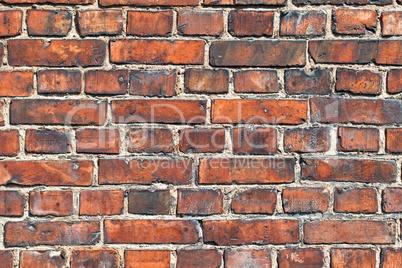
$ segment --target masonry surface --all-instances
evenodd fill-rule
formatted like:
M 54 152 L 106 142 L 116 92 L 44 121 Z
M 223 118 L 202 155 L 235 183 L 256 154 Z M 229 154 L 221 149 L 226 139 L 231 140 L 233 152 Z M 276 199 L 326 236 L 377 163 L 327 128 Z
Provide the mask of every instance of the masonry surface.
M 93 268 L 305 268 L 402 268 L 401 217 L 402 213 L 402 0 L 0 0 L 0 267 L 32 268 L 52 267 Z

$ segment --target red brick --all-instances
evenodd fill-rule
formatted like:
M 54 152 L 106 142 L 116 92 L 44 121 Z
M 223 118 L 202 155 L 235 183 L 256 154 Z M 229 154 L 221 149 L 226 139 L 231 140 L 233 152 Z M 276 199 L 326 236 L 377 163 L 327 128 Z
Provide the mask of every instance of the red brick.
M 382 35 L 385 36 L 389 36 L 402 35 L 402 12 L 400 11 L 385 11 L 387 12 L 382 12 L 381 19 L 382 31 Z
M 128 212 L 130 213 L 137 214 L 158 215 L 158 214 L 167 215 L 170 213 L 170 209 L 172 201 L 172 197 L 169 190 L 130 190 L 128 197 L 129 198 L 128 205 Z
M 223 24 L 224 19 L 223 16 L 223 11 L 202 11 L 186 9 L 182 9 L 178 11 L 178 15 L 177 30 L 180 35 L 196 35 L 218 36 L 222 35 L 224 29 Z
M 209 152 L 213 153 L 222 152 L 224 148 L 225 142 L 225 130 L 222 128 L 211 128 L 213 129 L 205 128 L 195 128 L 193 129 L 184 129 L 180 130 L 180 134 L 179 149 L 182 152 L 188 153 Z
M 171 130 L 162 128 L 131 128 L 129 131 L 129 139 L 128 152 L 135 152 L 156 153 L 160 153 L 158 152 L 167 153 L 173 151 L 173 134 Z
M 371 10 L 342 9 L 337 9 L 339 10 L 334 10 L 332 15 L 333 19 L 333 23 L 332 27 L 334 32 L 338 34 L 355 34 L 359 35 L 366 34 L 372 34 L 376 32 L 377 22 L 377 15 L 375 11 Z
M 297 243 L 299 240 L 299 221 L 289 220 L 283 220 L 241 220 L 219 221 L 212 221 L 208 220 L 204 222 L 203 228 L 204 240 L 205 243 L 213 243 L 220 246 L 225 245 L 260 244 L 258 245 L 269 244 L 278 244 Z
M 402 265 L 402 248 L 386 248 L 381 250 L 381 259 L 380 268 L 394 268 L 401 267 Z
M 33 222 L 7 222 L 5 225 L 4 239 L 6 247 L 20 247 L 40 245 L 62 245 L 66 246 L 75 245 L 91 245 L 95 244 L 99 241 L 100 227 L 99 222 L 95 221 L 65 222 L 54 222 L 37 221 Z
M 120 243 L 129 244 L 127 243 L 136 244 L 195 244 L 198 240 L 198 230 L 197 232 L 198 225 L 197 221 L 191 220 L 128 220 L 124 221 L 120 220 L 105 220 L 105 243 L 108 244 Z
M 205 189 L 178 189 L 177 214 L 200 215 L 223 214 L 223 198 L 224 196 L 221 190 Z
M 85 5 L 92 4 L 96 1 L 92 0 L 1 0 L 4 2 L 10 4 L 46 4 L 65 5 L 78 5 L 76 4 Z
M 67 258 L 65 250 L 51 250 L 45 251 L 43 250 L 39 251 L 29 250 L 25 250 L 20 252 L 20 268 L 36 268 L 49 267 L 60 268 L 65 267 L 67 263 Z
M 375 60 L 376 64 L 389 65 L 402 65 L 402 40 L 384 40 L 378 42 L 377 54 Z
M 293 0 L 294 5 L 323 5 L 327 4 L 338 5 L 344 5 L 342 4 L 349 5 L 363 5 L 367 4 L 374 5 L 378 5 L 380 6 L 392 4 L 392 0 Z
M 5 125 L 4 112 L 4 103 L 5 105 L 4 101 L 0 101 L 0 126 L 4 126 Z
M 277 130 L 273 128 L 258 127 L 252 129 L 241 127 L 233 128 L 232 137 L 233 150 L 235 154 L 256 154 L 254 155 L 263 154 L 272 154 L 277 153 Z
M 210 48 L 210 64 L 213 66 L 254 66 L 258 67 L 269 66 L 276 66 L 280 67 L 291 66 L 304 66 L 306 62 L 306 42 L 302 41 L 272 41 L 268 40 L 248 41 L 234 41 L 213 41 Z
M 285 71 L 285 89 L 288 94 L 315 94 L 322 95 L 331 93 L 331 73 L 329 69 L 323 69 L 318 67 L 308 72 L 303 69 L 290 69 Z
M 2 130 L 4 131 L 0 131 L 0 155 L 3 156 L 14 156 L 18 155 L 20 147 L 19 144 L 19 134 L 18 130 Z
M 204 41 L 186 40 L 156 40 L 128 39 L 110 40 L 110 61 L 113 63 L 125 63 L 148 64 L 204 64 L 204 48 L 205 44 Z
M 128 70 L 111 70 L 107 71 L 103 70 L 93 70 L 85 72 L 85 93 L 90 94 L 110 95 L 119 94 L 126 94 L 128 87 Z
M 371 160 L 360 159 L 332 158 L 311 159 L 303 158 L 302 163 L 302 171 L 301 175 L 302 179 L 306 179 L 318 181 L 332 181 L 355 182 L 375 183 L 384 182 L 395 182 L 397 172 L 395 162 L 391 161 Z
M 4 49 L 4 44 L 2 43 L 0 43 L 0 65 L 1 67 L 3 63 Z
M 330 146 L 330 139 L 329 128 L 315 127 L 311 128 L 297 128 L 289 129 L 285 130 L 284 135 L 284 145 L 285 151 L 290 152 L 300 152 L 304 153 L 317 152 L 325 152 L 329 150 Z
M 82 76 L 80 70 L 39 70 L 38 73 L 38 93 L 80 93 L 82 85 Z
M 177 253 L 177 268 L 194 268 L 215 267 L 221 267 L 222 263 L 222 252 L 217 249 L 201 249 L 197 250 L 179 250 Z
M 383 199 L 382 208 L 384 212 L 390 212 L 388 213 L 398 212 L 402 212 L 402 188 L 385 188 L 383 192 Z
M 387 92 L 390 94 L 396 94 L 402 92 L 402 69 L 393 69 L 389 71 L 388 70 L 387 83 Z
M 24 100 L 12 100 L 10 106 L 10 120 L 11 124 L 37 124 L 60 125 L 103 125 L 106 119 L 106 111 L 107 107 L 105 101 L 55 99 L 28 99 Z
M 232 249 L 230 248 L 225 250 L 225 268 L 240 268 L 249 267 L 270 268 L 271 266 L 271 253 L 269 249 Z
M 306 121 L 307 117 L 307 101 L 290 100 L 258 99 L 216 99 L 212 101 L 212 123 L 223 123 L 234 124 L 238 123 L 259 124 L 265 123 L 288 124 L 300 124 Z
M 67 153 L 71 152 L 71 132 L 64 130 L 56 130 L 34 129 L 26 129 L 25 146 L 25 151 L 30 153 L 47 154 L 60 154 Z
M 229 78 L 229 74 L 228 70 L 224 69 L 185 69 L 184 83 L 185 91 L 188 93 L 227 93 L 228 91 Z
M 25 197 L 24 196 L 22 192 L 16 191 L 0 191 L 0 200 L 2 201 L 0 204 L 0 215 L 3 216 L 8 217 L 15 216 L 19 217 L 23 216 L 24 212 Z
M 146 36 L 170 36 L 172 31 L 173 21 L 173 11 L 128 11 L 127 16 L 127 35 Z
M 154 267 L 163 268 L 170 268 L 170 251 L 154 250 L 131 250 L 129 251 L 125 251 L 125 268 L 156 268 Z
M 35 161 L 4 161 L 0 162 L 0 174 L 3 174 L 0 180 L 0 185 L 5 185 L 12 184 L 28 186 L 36 185 L 63 186 L 87 186 L 91 185 L 93 173 L 93 163 L 90 161 L 69 161 L 65 160 L 55 161 L 45 161 L 37 160 Z
M 381 93 L 382 83 L 381 73 L 376 71 L 366 70 L 358 70 L 338 68 L 337 72 L 336 91 L 341 92 L 345 92 L 355 94 L 360 94 L 377 95 Z
M 322 248 L 286 248 L 288 249 L 280 250 L 278 258 L 279 268 L 290 268 L 294 267 L 294 268 L 298 267 L 302 268 L 305 267 L 324 268 L 324 253 Z
M 280 32 L 280 36 L 321 36 L 325 34 L 325 28 L 327 20 L 327 14 L 322 11 L 313 11 L 286 11 L 281 13 Z
M 331 267 L 336 268 L 356 268 L 360 267 L 375 268 L 376 266 L 376 254 L 374 250 L 370 249 L 366 249 L 344 248 L 334 248 L 330 250 L 331 262 Z
M 294 181 L 295 177 L 294 171 L 295 163 L 294 159 L 270 159 L 248 158 L 208 158 L 200 160 L 199 175 L 199 184 L 230 184 L 234 183 L 241 184 L 245 184 L 256 183 L 260 184 L 281 183 L 289 183 Z
M 73 250 L 71 257 L 71 268 L 93 267 L 118 268 L 119 266 L 118 254 L 115 250 L 107 249 L 100 250 Z
M 121 10 L 89 10 L 87 11 L 78 11 L 77 16 L 78 30 L 80 35 L 84 37 L 87 36 L 112 35 L 117 35 L 122 34 L 123 30 L 123 15 Z
M 176 91 L 177 69 L 171 70 L 132 70 L 130 73 L 130 88 L 129 92 L 131 95 L 154 96 L 160 96 L 169 97 L 177 95 Z
M 348 189 L 336 188 L 334 196 L 334 212 L 353 213 L 373 213 L 377 212 L 377 192 L 372 188 L 356 188 Z
M 192 176 L 192 161 L 183 159 L 159 160 L 156 159 L 152 160 L 135 160 L 127 161 L 120 159 L 101 159 L 99 162 L 99 184 L 123 184 L 127 183 L 148 184 L 156 182 L 175 184 L 188 184 Z
M 370 152 L 379 152 L 379 130 L 375 128 L 365 128 L 343 127 L 339 127 L 338 132 L 338 150 L 343 151 L 347 151 Z
M 279 92 L 278 78 L 276 70 L 244 70 L 234 72 L 234 91 L 238 93 L 274 93 Z
M 199 0 L 156 0 L 152 1 L 146 0 L 100 0 L 99 4 L 101 5 L 99 6 L 118 6 L 123 5 L 142 6 L 194 6 L 199 4 Z
M 8 11 L 2 10 L 4 11 L 0 11 L 0 37 L 16 36 L 21 34 L 23 12 L 20 10 L 6 10 Z
M 111 190 L 109 191 L 82 191 L 80 194 L 80 215 L 117 215 L 123 213 L 123 208 L 124 192 L 119 190 Z
M 396 153 L 401 153 L 402 151 L 402 128 L 396 128 L 394 129 L 387 129 L 386 132 L 386 150 L 387 152 Z
M 324 220 L 326 221 L 307 222 L 304 226 L 304 242 L 307 244 L 336 244 L 340 243 L 361 244 L 388 244 L 395 243 L 395 236 L 396 226 L 394 222 L 388 221 L 352 220 L 348 221 L 334 220 Z
M 32 9 L 27 11 L 27 27 L 29 35 L 38 36 L 66 36 L 71 29 L 72 21 L 73 14 L 66 10 L 56 10 L 58 11 L 50 10 L 34 10 Z
M 34 93 L 33 84 L 34 83 L 33 78 L 33 73 L 29 71 L 2 71 L 0 74 L 0 96 L 5 97 L 24 97 L 32 95 Z
M 284 5 L 286 4 L 286 0 L 204 0 L 204 4 L 207 5 L 270 5 L 277 6 Z
M 253 11 L 237 10 L 233 10 L 229 12 L 228 25 L 228 30 L 231 35 L 236 36 L 272 36 L 273 34 L 274 12 L 270 11 Z
M 91 66 L 101 66 L 104 62 L 106 51 L 106 42 L 102 40 L 97 40 L 93 39 L 89 40 L 77 40 L 59 39 L 48 41 L 41 39 L 13 39 L 8 41 L 8 61 L 10 65 L 17 66 L 60 66 L 67 67 L 80 66 L 84 67 Z
M 14 267 L 13 262 L 14 257 L 13 255 L 13 251 L 9 250 L 0 250 L 0 261 L 2 264 L 3 268 L 12 268 Z
M 72 191 L 31 191 L 29 197 L 29 211 L 30 215 L 39 216 L 50 216 L 48 215 L 57 216 L 68 216 L 73 214 L 73 195 Z
M 402 108 L 402 101 L 390 99 L 356 99 L 336 98 L 316 97 L 310 99 L 310 104 L 311 120 L 314 122 L 339 123 L 375 124 L 402 124 L 402 113 L 400 112 Z
M 172 123 L 191 124 L 204 123 L 206 119 L 206 101 L 202 100 L 156 100 L 117 100 L 111 102 L 113 121 L 115 123 Z
M 275 210 L 277 197 L 276 196 L 277 193 L 276 190 L 270 189 L 250 189 L 239 193 L 234 196 L 231 204 L 231 208 L 234 213 L 249 214 L 273 214 Z
M 329 205 L 330 194 L 328 190 L 324 188 L 287 188 L 283 190 L 282 197 L 283 208 L 286 213 L 303 213 L 326 212 Z

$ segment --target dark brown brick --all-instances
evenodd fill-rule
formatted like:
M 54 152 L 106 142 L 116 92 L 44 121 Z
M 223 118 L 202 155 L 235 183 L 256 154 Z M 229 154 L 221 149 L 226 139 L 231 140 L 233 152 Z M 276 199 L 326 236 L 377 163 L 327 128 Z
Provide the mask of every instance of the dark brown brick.
M 329 204 L 330 193 L 327 189 L 323 188 L 309 188 L 306 187 L 302 188 L 287 188 L 283 190 L 282 197 L 283 208 L 286 213 L 305 213 L 326 212 L 328 208 Z
M 325 152 L 329 150 L 330 146 L 330 141 L 329 128 L 316 127 L 312 128 L 297 128 L 289 129 L 285 130 L 284 137 L 284 145 L 285 151 L 290 152 L 300 152 L 304 153 L 317 152 Z
M 338 150 L 343 151 L 347 151 L 370 152 L 379 152 L 379 130 L 375 128 L 365 128 L 343 127 L 339 127 L 338 132 Z
M 223 214 L 223 198 L 224 196 L 221 190 L 205 189 L 178 189 L 177 214 L 200 215 Z
M 158 128 L 131 128 L 129 131 L 129 139 L 128 152 L 133 152 L 160 153 L 158 152 L 168 153 L 173 151 L 173 134 L 170 129 Z
M 286 11 L 281 13 L 280 31 L 280 35 L 285 36 L 320 36 L 325 34 L 325 29 L 327 18 L 327 14 L 322 11 L 311 11 Z
M 334 197 L 334 212 L 353 213 L 373 213 L 377 212 L 377 195 L 376 191 L 372 188 L 358 188 L 346 189 L 338 188 L 333 192 L 335 192 Z
M 160 215 L 165 215 L 169 214 L 172 200 L 172 198 L 169 190 L 130 190 L 128 197 L 128 212 L 135 214 Z
M 23 216 L 24 212 L 24 210 L 25 198 L 23 193 L 18 191 L 0 191 L 0 215 L 6 217 L 10 217 L 14 216 L 19 217 Z
M 39 216 L 68 216 L 73 214 L 73 195 L 72 191 L 31 191 L 29 197 L 29 211 L 30 215 Z
M 203 249 L 199 250 L 179 250 L 177 253 L 177 268 L 194 268 L 215 267 L 221 267 L 222 263 L 222 252 L 217 249 Z
M 177 69 L 171 70 L 132 70 L 130 73 L 130 89 L 129 91 L 131 95 L 154 96 L 159 96 L 170 97 L 176 95 L 176 91 Z
M 248 189 L 250 190 L 243 191 L 239 193 L 234 196 L 231 204 L 231 208 L 234 213 L 249 214 L 273 214 L 275 210 L 277 197 L 276 194 L 277 194 L 276 190 L 270 189 Z
M 333 10 L 332 19 L 333 17 L 333 23 L 332 28 L 334 33 L 341 34 L 361 35 L 364 34 L 372 34 L 376 32 L 377 22 L 377 16 L 376 12 L 372 10 L 342 9 Z
M 62 154 L 71 152 L 71 132 L 64 130 L 56 130 L 34 129 L 26 130 L 25 144 L 25 148 L 26 152 L 32 153 L 45 154 Z
M 72 21 L 73 14 L 66 10 L 32 10 L 27 10 L 27 27 L 29 35 L 38 36 L 66 36 L 71 29 Z
M 127 16 L 127 34 L 131 35 L 144 36 L 170 36 L 171 34 L 173 23 L 173 11 L 128 11 Z
M 233 150 L 235 154 L 256 154 L 254 155 L 263 154 L 272 154 L 277 153 L 277 130 L 273 128 L 258 127 L 252 129 L 241 127 L 233 128 L 232 137 Z
M 336 91 L 341 92 L 345 92 L 349 93 L 358 94 L 377 95 L 381 93 L 382 83 L 381 73 L 376 71 L 366 70 L 358 70 L 338 68 L 337 72 Z
M 195 128 L 193 129 L 184 129 L 180 130 L 179 135 L 180 133 L 179 150 L 182 152 L 189 153 L 196 152 L 194 153 L 203 152 L 213 152 L 215 153 L 223 151 L 225 143 L 225 130 L 222 128 Z
M 185 91 L 188 93 L 227 93 L 228 91 L 229 78 L 229 74 L 228 70 L 224 69 L 185 69 L 184 80 Z
M 279 91 L 278 78 L 276 70 L 244 70 L 240 71 L 236 71 L 234 74 L 234 88 L 235 92 L 240 93 L 275 93 Z
M 71 257 L 71 268 L 96 267 L 115 268 L 119 268 L 119 261 L 118 254 L 115 250 L 109 249 L 102 249 L 100 250 L 73 250 Z
M 37 72 L 38 78 L 38 93 L 80 93 L 82 85 L 82 76 L 80 70 L 64 70 L 61 69 L 57 70 L 41 70 Z
M 285 89 L 288 94 L 309 94 L 322 95 L 331 93 L 331 74 L 329 69 L 315 68 L 308 72 L 303 69 L 290 69 L 285 71 Z
M 236 36 L 273 36 L 274 12 L 270 11 L 255 11 L 237 10 L 233 10 L 229 12 L 228 23 L 228 30 L 231 35 Z
M 122 214 L 123 210 L 124 192 L 120 190 L 111 190 L 107 191 L 105 190 L 101 191 L 96 191 L 90 190 L 92 191 L 82 191 L 80 194 L 80 210 L 79 215 L 115 215 Z
M 196 35 L 218 36 L 222 35 L 223 31 L 223 11 L 203 11 L 186 9 L 182 9 L 178 11 L 178 15 L 177 30 L 180 35 Z
M 111 70 L 107 71 L 103 70 L 93 70 L 85 72 L 85 93 L 89 94 L 104 95 L 126 94 L 128 87 L 128 70 Z
M 331 263 L 331 267 L 338 268 L 346 268 L 359 267 L 376 268 L 376 254 L 374 250 L 370 249 L 366 249 L 344 248 L 334 248 L 330 250 Z
M 324 253 L 322 248 L 286 248 L 288 249 L 280 250 L 278 258 L 279 268 L 298 267 L 302 268 L 305 267 L 324 268 Z

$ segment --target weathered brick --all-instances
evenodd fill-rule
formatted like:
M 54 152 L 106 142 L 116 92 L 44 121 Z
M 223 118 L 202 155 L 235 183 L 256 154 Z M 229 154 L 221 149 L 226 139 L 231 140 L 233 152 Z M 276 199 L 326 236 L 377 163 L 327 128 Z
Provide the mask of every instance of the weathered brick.
M 177 40 L 173 41 L 169 40 L 135 39 L 121 39 L 110 41 L 110 61 L 117 64 L 126 63 L 149 64 L 204 64 L 204 48 L 205 44 L 204 41 L 186 40 Z
M 200 35 L 213 36 L 218 36 L 222 35 L 224 29 L 223 24 L 224 19 L 223 16 L 223 11 L 202 11 L 187 9 L 182 9 L 178 11 L 178 15 L 177 30 L 180 35 L 192 35 L 196 36 Z
M 0 250 L 0 261 L 2 264 L 3 268 L 14 268 L 13 262 L 14 258 L 14 256 L 13 251 L 9 250 Z
M 94 0 L 2 0 L 2 2 L 10 4 L 46 4 L 65 5 L 79 5 L 77 4 L 84 5 L 92 4 L 96 1 Z
M 107 70 L 109 71 L 101 70 L 93 70 L 85 72 L 85 93 L 89 94 L 104 95 L 126 94 L 128 87 L 128 70 Z
M 169 190 L 130 190 L 128 197 L 129 198 L 128 205 L 128 213 L 138 214 L 157 215 L 161 215 L 161 214 L 165 215 L 169 214 L 171 205 L 172 197 Z
M 176 95 L 176 91 L 177 69 L 171 70 L 132 70 L 130 73 L 130 87 L 129 92 L 131 95 L 154 96 L 159 96 L 170 97 Z
M 356 188 L 348 189 L 336 188 L 334 192 L 334 212 L 355 213 L 373 213 L 377 212 L 377 195 L 376 191 L 372 188 Z
M 82 85 L 82 76 L 80 70 L 65 70 L 61 69 L 57 70 L 50 70 L 42 70 L 38 71 L 37 75 L 38 79 L 38 93 L 80 93 Z
M 375 128 L 365 128 L 343 127 L 339 127 L 338 132 L 338 150 L 343 151 L 347 151 L 370 152 L 379 152 L 379 130 Z
M 269 249 L 235 249 L 229 248 L 225 250 L 225 268 L 243 268 L 248 266 L 250 267 L 254 267 L 267 268 L 271 267 L 271 253 Z
M 243 191 L 239 193 L 234 196 L 231 205 L 231 209 L 234 213 L 247 214 L 273 214 L 275 210 L 277 197 L 276 194 L 277 194 L 276 190 L 270 189 L 248 189 L 250 190 Z
M 113 121 L 115 123 L 147 123 L 145 122 L 154 123 L 170 123 L 193 124 L 204 123 L 206 119 L 206 101 L 202 100 L 117 100 L 111 102 Z
M 234 124 L 238 123 L 259 124 L 265 123 L 286 124 L 302 124 L 307 118 L 307 102 L 298 100 L 252 99 L 216 99 L 212 101 L 212 123 L 223 123 Z
M 321 36 L 325 34 L 325 27 L 327 19 L 327 14 L 322 11 L 311 11 L 286 11 L 281 13 L 280 31 L 280 35 L 285 36 Z
M 316 97 L 310 99 L 310 105 L 311 119 L 313 122 L 336 123 L 346 123 L 369 124 L 402 124 L 402 113 L 400 112 L 402 108 L 402 101 L 390 99 L 356 99 L 336 98 Z
M 72 191 L 31 191 L 29 195 L 29 211 L 30 215 L 39 216 L 68 216 L 73 214 L 73 195 Z
M 306 179 L 318 181 L 333 181 L 356 182 L 374 183 L 383 182 L 395 182 L 397 173 L 395 161 L 377 160 L 351 159 L 334 157 L 332 158 L 302 158 L 302 171 L 301 175 L 302 179 Z
M 293 0 L 294 5 L 322 5 L 326 4 L 339 5 L 344 5 L 342 4 L 349 5 L 363 5 L 368 4 L 375 5 L 379 5 L 379 6 L 392 4 L 392 0 Z
M 320 95 L 329 94 L 331 91 L 331 74 L 329 69 L 323 69 L 318 67 L 311 70 L 312 71 L 307 72 L 303 69 L 289 69 L 285 71 L 285 89 L 288 94 L 316 94 Z
M 270 11 L 255 11 L 237 10 L 233 10 L 229 12 L 228 23 L 228 30 L 231 35 L 236 36 L 273 36 L 274 12 Z
M 29 186 L 32 185 L 43 185 L 87 186 L 91 185 L 93 173 L 93 162 L 89 161 L 45 161 L 38 160 L 34 161 L 4 161 L 0 162 L 0 173 L 4 174 L 0 180 L 0 185 L 5 185 L 12 184 Z
M 173 134 L 170 129 L 158 128 L 131 128 L 129 131 L 129 138 L 128 152 L 137 152 L 156 153 L 160 152 L 167 153 L 173 151 Z
M 324 268 L 324 253 L 322 248 L 287 248 L 279 252 L 278 261 L 280 268 L 294 267 L 294 268 L 298 267 L 303 268 L 301 267 L 305 267 Z
M 384 11 L 386 12 L 382 12 L 381 18 L 382 34 L 384 36 L 393 36 L 397 35 L 398 36 L 402 35 L 402 12 L 400 11 Z
M 383 248 L 381 252 L 381 259 L 380 268 L 394 268 L 401 267 L 402 265 L 402 248 Z
M 80 215 L 117 215 L 123 213 L 123 208 L 124 192 L 120 190 L 111 190 L 107 191 L 105 190 L 101 191 L 96 191 L 90 190 L 92 191 L 82 191 L 80 194 L 80 212 L 79 210 Z
M 179 250 L 177 253 L 177 268 L 195 268 L 200 267 L 198 268 L 209 267 L 221 267 L 222 263 L 222 252 L 217 249 L 200 249 L 196 250 Z
M 396 128 L 394 129 L 387 129 L 386 132 L 386 150 L 387 152 L 396 153 L 401 153 L 402 151 L 402 128 Z
M 396 226 L 394 222 L 388 221 L 354 220 L 342 221 L 344 220 L 326 220 L 324 221 L 307 222 L 304 226 L 304 242 L 307 244 L 337 244 L 341 243 L 362 244 L 390 244 L 395 243 L 395 236 Z
M 360 94 L 377 95 L 381 93 L 382 83 L 381 73 L 377 71 L 367 70 L 359 70 L 339 68 L 337 71 L 336 82 L 336 91 L 341 92 L 345 92 L 355 94 Z
M 384 212 L 390 212 L 388 213 L 398 212 L 402 212 L 402 188 L 385 188 L 383 192 L 383 199 L 382 208 Z
M 333 17 L 333 23 L 332 28 L 334 33 L 341 34 L 355 34 L 359 35 L 366 34 L 371 34 L 375 33 L 377 25 L 377 15 L 375 11 L 371 10 L 344 9 L 333 10 L 332 19 Z
M 324 188 L 306 188 L 287 188 L 283 190 L 282 197 L 283 208 L 286 213 L 305 213 L 326 212 L 328 208 L 330 195 L 328 190 Z
M 223 245 L 231 245 L 254 244 L 262 245 L 265 244 L 278 244 L 297 243 L 299 240 L 299 221 L 293 220 L 235 220 L 223 221 L 205 220 L 203 225 L 204 243 L 213 243 L 220 246 Z M 233 239 L 234 236 L 238 239 Z
M 155 267 L 162 268 L 170 268 L 170 252 L 163 250 L 126 250 L 125 253 L 125 268 L 151 268 Z
M 388 70 L 387 83 L 387 92 L 391 94 L 396 94 L 402 92 L 402 69 L 393 69 L 389 71 Z
M 364 267 L 371 268 L 376 268 L 376 254 L 374 250 L 370 249 L 343 248 L 334 248 L 330 250 L 331 263 L 331 267 L 338 268 Z
M 112 35 L 120 35 L 123 31 L 123 15 L 121 10 L 89 10 L 85 11 L 78 11 L 77 16 L 78 30 L 81 36 L 85 37 L 86 36 Z
M 15 216 L 19 217 L 23 216 L 24 212 L 24 208 L 25 198 L 22 192 L 16 191 L 0 191 L 0 200 L 2 201 L 0 204 L 0 214 L 1 216 L 10 217 Z
M 180 214 L 196 215 L 200 215 L 223 214 L 223 194 L 221 190 L 207 189 L 178 189 L 177 213 Z
M 64 267 L 67 263 L 67 258 L 65 250 L 46 250 L 48 251 L 40 250 L 35 251 L 33 250 L 25 250 L 20 252 L 20 268 L 36 268 L 49 267 L 60 268 Z
M 99 250 L 73 250 L 71 257 L 71 268 L 93 267 L 118 268 L 119 264 L 118 252 L 114 250 L 110 249 L 103 249 Z
M 27 27 L 29 35 L 38 36 L 66 36 L 71 29 L 72 21 L 73 14 L 66 10 L 36 10 L 32 9 L 27 11 Z
M 26 152 L 32 153 L 45 154 L 60 154 L 67 153 L 71 152 L 71 132 L 64 130 L 56 130 L 34 129 L 26 129 L 25 144 L 25 148 Z
M 4 11 L 0 11 L 0 36 L 3 37 L 16 36 L 20 34 L 21 34 L 22 26 L 22 22 L 23 12 L 20 10 L 2 10 Z
M 101 159 L 99 162 L 99 184 L 123 184 L 127 183 L 148 184 L 155 182 L 161 182 L 173 184 L 188 184 L 192 176 L 192 161 L 183 159 L 170 159 L 139 160 L 135 159 L 130 161 L 126 161 L 122 159 Z
M 105 243 L 110 244 L 121 243 L 128 244 L 126 243 L 137 244 L 195 244 L 198 240 L 198 230 L 197 232 L 198 225 L 197 221 L 191 220 L 112 220 L 105 220 Z
M 376 55 L 375 61 L 377 64 L 386 65 L 402 65 L 402 40 L 383 40 L 378 42 L 377 54 Z
M 62 245 L 66 246 L 75 245 L 92 245 L 99 242 L 100 226 L 99 222 L 95 221 L 65 222 L 54 222 L 36 221 L 34 222 L 7 222 L 5 225 L 4 240 L 6 247 L 20 247 L 40 245 Z
M 272 154 L 277 153 L 277 130 L 273 128 L 258 127 L 251 129 L 242 127 L 233 128 L 232 137 L 233 150 L 235 154 Z
M 204 4 L 207 5 L 259 5 L 278 6 L 285 5 L 287 0 L 204 0 Z
M 206 158 L 200 160 L 199 175 L 199 184 L 230 184 L 234 183 L 243 184 L 259 183 L 257 184 L 280 183 L 289 183 L 294 181 L 295 177 L 294 171 L 295 165 L 295 160 L 290 158 L 274 159 L 244 158 Z
M 186 93 L 228 93 L 229 78 L 229 74 L 228 70 L 224 69 L 186 69 L 184 75 L 184 85 Z
M 128 11 L 127 16 L 127 34 L 131 35 L 142 36 L 170 36 L 172 31 L 173 23 L 173 11 Z
M 225 142 L 225 130 L 222 128 L 196 128 L 192 129 L 184 129 L 180 130 L 179 135 L 180 133 L 179 150 L 182 152 L 189 153 L 196 152 L 194 153 L 203 152 L 209 152 L 213 153 L 222 152 L 224 148 Z
M 4 44 L 2 43 L 0 43 L 0 66 L 4 65 L 3 64 L 4 49 Z
M 100 0 L 99 4 L 101 5 L 99 6 L 119 6 L 124 5 L 143 6 L 194 6 L 199 4 L 199 0 L 155 0 L 151 1 L 147 0 Z
M 4 105 L 5 105 L 4 101 L 0 101 L 0 126 L 4 126 L 5 125 L 4 112 Z
M 297 128 L 289 129 L 285 130 L 284 135 L 284 145 L 285 151 L 290 152 L 299 152 L 303 153 L 318 152 L 325 152 L 329 150 L 330 146 L 330 132 L 329 128 L 317 127 L 311 128 Z
M 270 41 L 266 40 L 262 41 L 213 41 L 210 48 L 210 64 L 213 66 L 254 66 L 258 67 L 269 66 L 276 66 L 280 67 L 291 66 L 304 66 L 306 62 L 306 42 L 302 41 Z
M 244 70 L 242 71 L 238 71 L 234 72 L 234 91 L 238 93 L 275 93 L 279 91 L 278 78 L 276 70 Z
M 102 40 L 97 40 L 93 39 L 89 40 L 53 39 L 50 41 L 46 41 L 42 39 L 12 39 L 8 41 L 8 61 L 10 65 L 17 66 L 60 66 L 67 67 L 80 66 L 84 67 L 91 66 L 101 66 L 104 62 L 106 51 L 106 42 Z
M 0 131 L 0 156 L 14 156 L 18 155 L 20 147 L 19 142 L 19 134 L 18 130 L 2 130 L 4 131 Z
M 34 83 L 33 78 L 33 73 L 29 71 L 2 71 L 0 74 L 0 97 L 26 97 L 31 95 L 34 93 L 33 84 Z

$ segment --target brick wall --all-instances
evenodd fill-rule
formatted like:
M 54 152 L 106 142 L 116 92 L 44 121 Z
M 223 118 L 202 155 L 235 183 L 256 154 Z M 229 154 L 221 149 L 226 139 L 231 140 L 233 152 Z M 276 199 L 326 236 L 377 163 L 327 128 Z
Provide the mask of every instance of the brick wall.
M 289 267 L 380 268 L 402 267 L 401 213 L 402 209 L 402 4 L 399 0 L 0 0 L 0 264 L 4 268 L 17 267 L 172 268 L 176 267 L 283 268 Z

